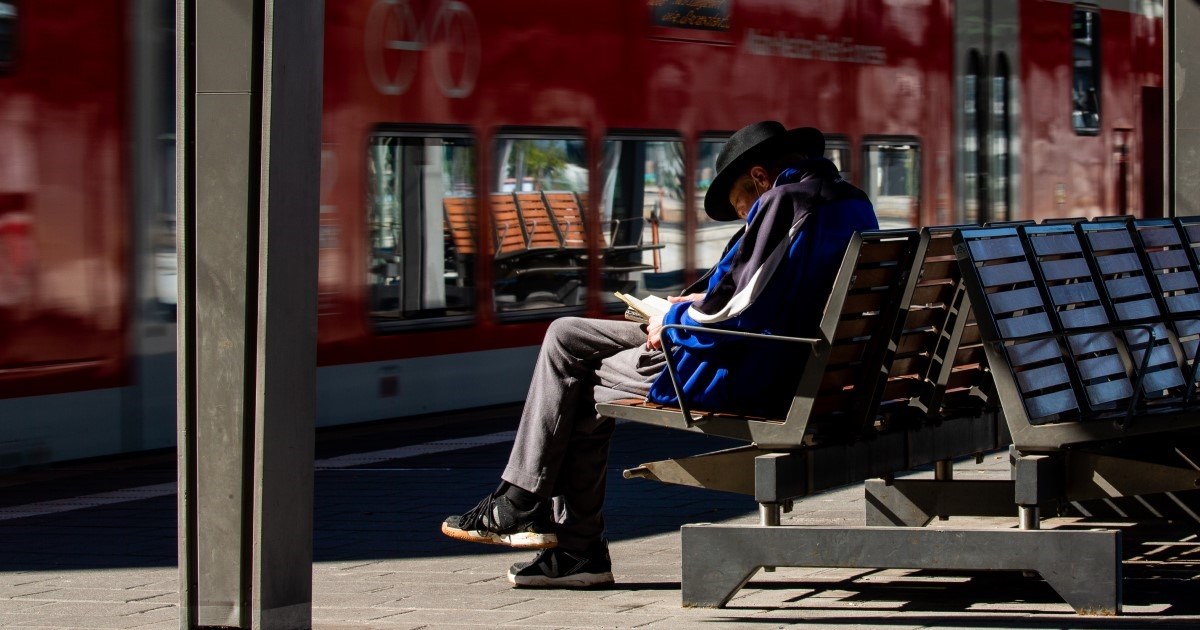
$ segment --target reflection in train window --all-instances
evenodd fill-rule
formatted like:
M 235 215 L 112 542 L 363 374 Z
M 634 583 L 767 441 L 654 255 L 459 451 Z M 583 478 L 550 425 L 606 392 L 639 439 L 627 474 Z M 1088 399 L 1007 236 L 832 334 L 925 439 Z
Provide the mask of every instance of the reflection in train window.
M 17 52 L 17 7 L 15 2 L 0 0 L 0 76 L 9 73 L 15 64 Z
M 174 134 L 162 133 L 155 146 L 158 168 L 157 172 L 159 185 L 158 193 L 153 200 L 153 223 L 150 227 L 150 239 L 154 254 L 155 277 L 154 296 L 158 313 L 165 321 L 175 321 L 177 316 L 178 282 L 176 236 L 177 232 L 175 188 L 176 148 Z M 173 124 L 173 118 L 159 121 L 164 124 Z
M 826 135 L 826 144 L 824 156 L 832 161 L 838 170 L 841 177 L 847 181 L 852 182 L 851 171 L 851 146 L 849 140 L 842 136 L 836 136 Z
M 495 141 L 495 170 L 486 206 L 490 215 L 491 233 L 488 239 L 494 259 L 493 297 L 496 310 L 510 318 L 525 315 L 550 316 L 555 310 L 583 308 L 586 297 L 588 224 L 585 219 L 589 208 L 586 142 L 580 137 L 552 137 L 525 135 L 505 135 Z
M 995 70 L 992 79 L 992 91 L 991 154 L 993 162 L 990 171 L 993 182 L 991 189 L 992 205 L 989 221 L 1007 221 L 1011 219 L 1011 169 L 1010 146 L 1012 130 L 1010 75 L 1008 56 L 1002 51 L 996 57 Z
M 915 139 L 865 140 L 863 179 L 863 188 L 873 203 L 881 228 L 907 227 L 916 225 L 919 202 L 920 170 L 919 147 Z
M 1100 14 L 1094 9 L 1077 7 L 1073 13 L 1072 31 L 1074 67 L 1072 89 L 1072 121 L 1076 133 L 1082 135 L 1094 135 L 1099 133 L 1101 88 L 1100 81 Z
M 624 306 L 612 293 L 618 291 L 642 297 L 651 293 L 662 296 L 677 294 L 683 285 L 685 223 L 684 218 L 684 144 L 677 140 L 651 140 L 645 138 L 612 136 L 604 144 L 602 189 L 600 199 L 602 279 L 601 298 L 612 311 Z
M 741 221 L 731 221 L 719 222 L 709 218 L 704 209 L 704 197 L 715 175 L 715 160 L 725 143 L 725 138 L 704 139 L 698 144 L 696 172 L 695 176 L 696 186 L 694 191 L 696 214 L 698 218 L 695 239 L 695 261 L 699 267 L 696 271 L 700 276 L 718 262 L 730 238 L 745 224 Z
M 986 121 L 979 113 L 983 110 L 984 86 L 981 79 L 982 61 L 980 53 L 973 48 L 968 55 L 965 73 L 962 84 L 962 144 L 960 148 L 961 155 L 962 185 L 960 193 L 962 201 L 962 214 L 959 221 L 963 223 L 982 224 L 988 219 L 980 213 L 986 211 L 986 190 L 983 186 L 985 169 L 983 162 L 982 143 L 987 134 Z
M 469 315 L 473 309 L 473 263 L 477 248 L 474 178 L 476 148 L 470 136 L 447 134 L 432 136 L 381 134 L 371 137 L 368 149 L 368 224 L 370 244 L 368 270 L 369 310 L 375 325 L 385 328 L 402 322 Z

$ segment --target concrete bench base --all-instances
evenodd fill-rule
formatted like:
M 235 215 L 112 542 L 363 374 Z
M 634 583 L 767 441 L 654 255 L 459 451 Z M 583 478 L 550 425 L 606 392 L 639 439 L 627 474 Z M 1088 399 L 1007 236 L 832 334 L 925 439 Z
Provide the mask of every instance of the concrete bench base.
M 682 527 L 682 604 L 686 607 L 724 607 L 759 568 L 775 566 L 806 567 L 935 569 L 942 570 L 1002 570 L 1038 572 L 1073 609 L 1080 614 L 1111 615 L 1121 612 L 1121 532 L 1114 530 L 927 529 L 879 527 L 831 527 L 730 525 L 701 524 Z

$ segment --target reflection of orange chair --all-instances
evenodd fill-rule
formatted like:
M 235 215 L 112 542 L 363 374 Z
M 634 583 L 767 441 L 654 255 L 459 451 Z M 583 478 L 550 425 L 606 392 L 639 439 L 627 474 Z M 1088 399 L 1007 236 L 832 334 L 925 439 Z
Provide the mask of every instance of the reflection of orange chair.
M 492 193 L 489 198 L 496 258 L 501 258 L 511 256 L 526 251 L 526 239 L 516 202 L 512 194 L 508 193 Z
M 584 222 L 584 213 L 581 203 L 572 192 L 546 192 L 544 196 L 561 236 L 563 247 L 567 249 L 578 250 L 586 250 L 586 226 Z
M 551 216 L 545 200 L 540 192 L 514 194 L 517 204 L 517 209 L 525 232 L 527 249 L 532 250 L 560 249 L 562 245 L 558 228 Z
M 443 199 L 443 203 L 445 214 L 446 228 L 459 255 L 468 255 L 476 253 L 476 230 L 475 197 L 448 197 Z

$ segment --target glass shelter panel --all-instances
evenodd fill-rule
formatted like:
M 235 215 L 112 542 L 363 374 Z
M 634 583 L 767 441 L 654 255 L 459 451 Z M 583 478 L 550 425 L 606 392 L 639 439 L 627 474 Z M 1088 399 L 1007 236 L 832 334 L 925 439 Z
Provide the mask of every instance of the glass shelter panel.
M 882 229 L 915 226 L 918 215 L 920 172 L 919 147 L 914 140 L 888 140 L 884 141 L 869 141 L 865 143 L 864 188 L 874 205 L 880 225 Z
M 684 144 L 677 140 L 657 140 L 638 138 L 611 138 L 605 141 L 603 161 L 603 186 L 600 209 L 601 233 L 600 245 L 602 260 L 601 272 L 604 284 L 600 297 L 610 310 L 621 310 L 623 306 L 612 293 L 618 291 L 644 297 L 649 294 L 664 296 L 677 294 L 683 288 L 685 243 Z
M 1072 120 L 1076 133 L 1082 135 L 1091 135 L 1098 134 L 1100 129 L 1100 103 L 1101 95 L 1100 72 L 1100 13 L 1094 9 L 1084 8 L 1076 8 L 1073 12 L 1072 32 L 1073 48 Z
M 371 137 L 368 148 L 368 219 L 369 257 L 367 271 L 369 314 L 379 328 L 415 321 L 468 316 L 474 311 L 474 257 L 478 249 L 474 186 L 476 151 L 472 138 L 460 137 L 381 134 Z
M 556 311 L 581 309 L 586 299 L 588 241 L 586 215 L 589 206 L 587 154 L 586 142 L 580 137 L 551 137 L 528 135 L 500 136 L 495 143 L 495 170 L 485 206 L 490 217 L 491 231 L 488 240 L 494 262 L 493 298 L 497 312 L 507 317 L 552 316 Z

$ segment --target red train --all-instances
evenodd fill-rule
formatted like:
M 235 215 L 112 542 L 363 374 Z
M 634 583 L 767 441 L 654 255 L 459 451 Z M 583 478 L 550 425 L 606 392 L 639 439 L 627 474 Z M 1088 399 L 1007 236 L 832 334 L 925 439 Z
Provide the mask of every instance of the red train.
M 884 226 L 1161 212 L 1162 2 L 1077 3 L 1057 0 L 826 0 L 659 0 L 577 3 L 524 0 L 346 0 L 327 3 L 322 170 L 318 424 L 327 426 L 520 400 L 547 321 L 562 314 L 606 315 L 622 310 L 612 291 L 664 294 L 679 289 L 715 258 L 733 226 L 707 221 L 700 203 L 724 136 L 748 122 L 768 118 L 824 129 L 830 158 L 874 199 Z M 174 317 L 173 6 L 127 0 L 0 0 L 0 468 L 170 446 L 174 439 Z

